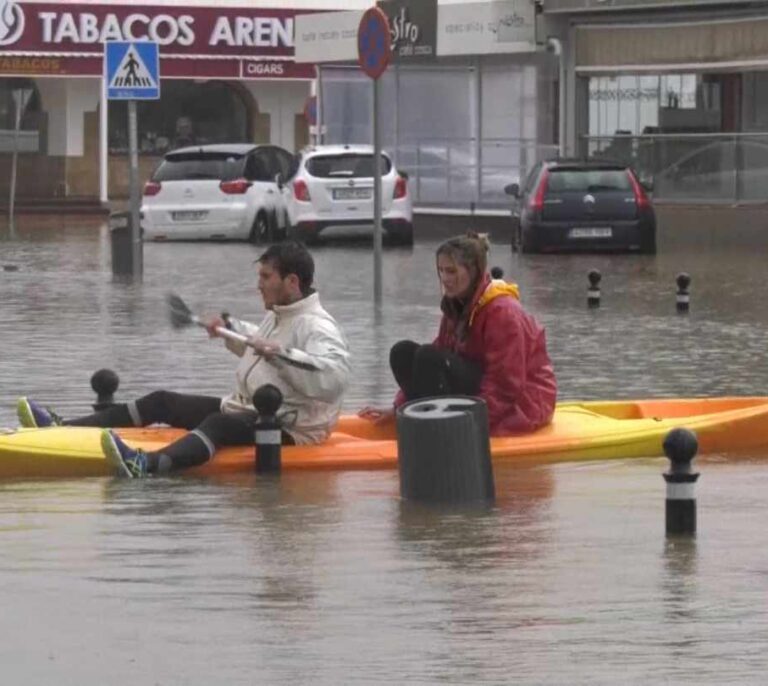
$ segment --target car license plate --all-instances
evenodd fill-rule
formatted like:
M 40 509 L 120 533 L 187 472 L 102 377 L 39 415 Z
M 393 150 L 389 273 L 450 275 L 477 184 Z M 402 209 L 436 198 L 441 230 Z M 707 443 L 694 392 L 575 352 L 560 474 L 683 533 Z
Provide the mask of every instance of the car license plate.
M 206 211 L 199 210 L 197 211 L 175 211 L 171 213 L 173 221 L 199 221 L 203 219 L 207 216 L 208 212 Z
M 572 228 L 569 232 L 569 238 L 581 239 L 582 238 L 612 238 L 612 227 L 583 227 L 581 228 Z
M 341 189 L 333 189 L 333 200 L 352 200 L 369 199 L 372 194 L 372 189 L 364 188 L 343 188 Z

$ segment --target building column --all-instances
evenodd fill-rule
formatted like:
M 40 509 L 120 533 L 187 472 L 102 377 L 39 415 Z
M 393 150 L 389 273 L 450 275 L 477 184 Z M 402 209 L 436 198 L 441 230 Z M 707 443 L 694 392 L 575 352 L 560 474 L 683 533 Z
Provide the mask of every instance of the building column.
M 47 115 L 47 149 L 45 153 L 50 157 L 64 157 L 64 174 L 55 190 L 56 196 L 65 197 L 70 195 L 99 196 L 98 159 L 96 152 L 98 141 L 98 125 L 96 119 L 101 79 L 95 78 L 41 78 L 36 81 L 42 100 L 42 106 Z

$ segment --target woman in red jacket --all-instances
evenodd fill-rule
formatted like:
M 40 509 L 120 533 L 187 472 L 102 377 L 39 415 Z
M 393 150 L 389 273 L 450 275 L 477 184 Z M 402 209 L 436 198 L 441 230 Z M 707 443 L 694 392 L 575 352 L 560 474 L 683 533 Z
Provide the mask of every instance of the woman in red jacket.
M 437 338 L 430 345 L 400 340 L 390 351 L 390 364 L 400 389 L 394 403 L 395 408 L 407 401 L 432 396 L 461 394 L 480 396 L 487 403 L 491 435 L 506 435 L 532 431 L 551 422 L 556 400 L 556 379 L 547 351 L 544 328 L 520 305 L 517 286 L 491 277 L 487 272 L 488 239 L 483 235 L 470 232 L 447 241 L 437 249 L 437 270 L 443 293 L 441 308 L 443 313 Z M 394 408 L 384 410 L 368 407 L 360 412 L 361 416 L 379 422 L 392 417 Z

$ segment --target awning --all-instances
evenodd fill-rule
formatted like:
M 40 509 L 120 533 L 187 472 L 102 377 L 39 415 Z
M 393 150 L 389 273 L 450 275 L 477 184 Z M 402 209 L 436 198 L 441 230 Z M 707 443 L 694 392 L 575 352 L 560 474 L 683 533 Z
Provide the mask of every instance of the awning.
M 687 71 L 703 71 L 768 67 L 768 18 L 764 17 L 720 21 L 648 24 L 597 24 L 577 26 L 575 32 L 576 58 L 576 71 L 593 73 Z

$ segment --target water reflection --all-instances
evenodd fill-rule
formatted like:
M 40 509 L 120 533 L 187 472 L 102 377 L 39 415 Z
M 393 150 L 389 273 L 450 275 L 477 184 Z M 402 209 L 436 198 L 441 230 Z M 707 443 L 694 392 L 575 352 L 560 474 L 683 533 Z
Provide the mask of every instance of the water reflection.
M 695 536 L 668 536 L 665 542 L 663 552 L 663 573 L 661 585 L 664 593 L 667 621 L 683 624 L 696 621 L 697 591 L 697 576 L 698 568 L 697 545 Z M 681 635 L 673 632 L 669 637 L 669 644 L 684 647 L 688 644 Z
M 528 564 L 535 560 L 538 550 L 547 544 L 549 498 L 553 496 L 554 480 L 548 468 L 513 469 L 496 467 L 495 474 L 497 498 L 492 502 L 460 506 L 432 505 L 404 501 L 400 503 L 397 532 L 406 549 L 432 558 L 439 564 L 459 567 L 470 572 L 502 564 Z

